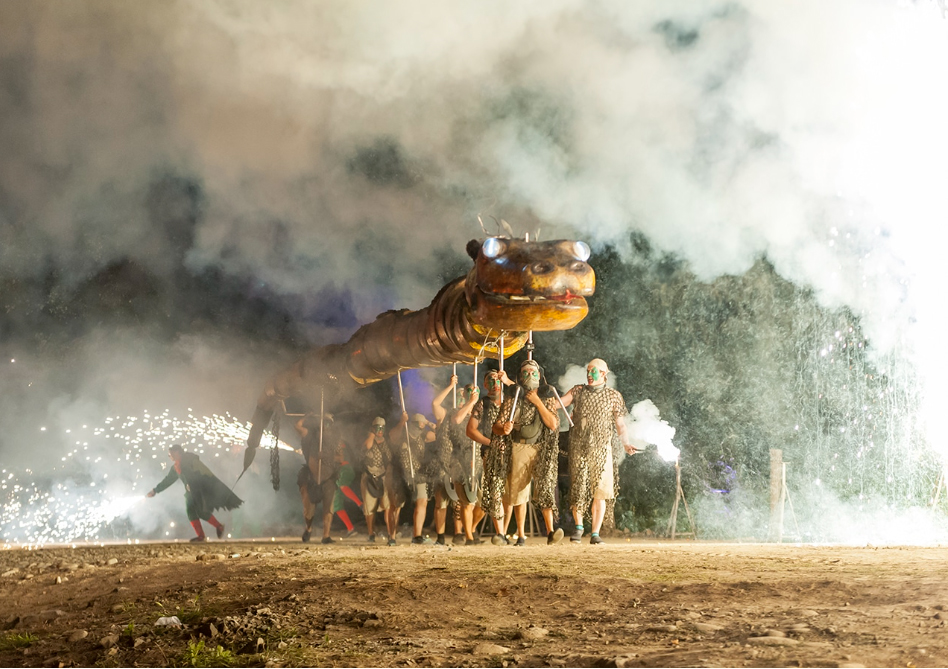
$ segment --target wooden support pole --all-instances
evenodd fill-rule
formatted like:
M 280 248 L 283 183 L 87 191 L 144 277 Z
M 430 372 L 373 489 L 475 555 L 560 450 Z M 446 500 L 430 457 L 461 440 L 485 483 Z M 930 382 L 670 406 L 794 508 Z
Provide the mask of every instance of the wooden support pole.
M 785 467 L 782 458 L 782 451 L 778 449 L 770 449 L 770 520 L 769 537 L 770 541 L 781 543 L 783 534 L 784 494 Z

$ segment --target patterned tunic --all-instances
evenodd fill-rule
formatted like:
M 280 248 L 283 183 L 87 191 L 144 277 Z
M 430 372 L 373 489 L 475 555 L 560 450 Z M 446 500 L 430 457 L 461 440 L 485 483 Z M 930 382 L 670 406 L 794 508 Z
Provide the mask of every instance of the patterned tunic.
M 458 425 L 454 421 L 459 409 L 450 409 L 439 427 L 435 444 L 435 455 L 432 459 L 431 472 L 438 480 L 447 475 L 452 482 L 471 484 L 472 453 L 473 455 L 475 480 L 479 480 L 482 473 L 482 464 L 476 442 L 465 435 L 467 420 Z
M 557 516 L 556 496 L 558 467 L 557 459 L 558 447 L 558 431 L 547 428 L 540 418 L 538 410 L 533 404 L 525 400 L 521 391 L 514 419 L 514 428 L 511 435 L 494 435 L 492 446 L 495 439 L 504 444 L 504 451 L 510 454 L 513 441 L 521 425 L 529 425 L 538 420 L 540 427 L 540 434 L 536 441 L 537 455 L 532 472 L 533 484 L 533 499 L 540 509 L 551 508 Z M 551 397 L 543 400 L 544 405 L 556 418 L 559 407 L 557 400 Z M 505 400 L 499 412 L 499 416 L 506 417 L 510 414 L 513 397 Z
M 386 471 L 391 469 L 391 454 L 387 441 L 383 438 L 382 442 L 376 442 L 373 437 L 370 448 L 366 449 L 363 458 L 363 472 L 361 476 L 361 488 L 364 503 L 363 511 L 367 516 L 375 513 L 380 509 L 385 509 L 393 505 L 391 494 L 386 495 Z
M 414 491 L 414 485 L 428 484 L 428 467 L 426 463 L 426 454 L 425 431 L 416 437 L 404 434 L 404 428 L 402 434 L 402 441 L 397 450 L 403 478 L 410 490 Z M 410 457 L 409 454 L 409 445 L 405 442 L 406 437 L 410 441 Z M 415 473 L 412 479 L 412 469 Z
M 616 419 L 627 414 L 623 398 L 618 391 L 602 386 L 577 385 L 569 391 L 572 395 L 574 407 L 572 417 L 575 426 L 570 430 L 569 447 L 569 464 L 571 483 L 569 498 L 570 507 L 584 512 L 589 506 L 605 472 L 605 467 L 611 449 L 614 496 L 618 496 L 618 463 L 622 449 L 616 428 Z
M 453 449 L 450 437 L 451 419 L 455 410 L 448 410 L 444 419 L 437 427 L 435 441 L 429 445 L 430 456 L 426 465 L 428 480 L 435 484 L 442 481 L 445 477 L 450 475 L 453 463 L 452 453 Z
M 387 440 L 383 439 L 381 443 L 373 441 L 373 446 L 365 452 L 363 463 L 366 472 L 375 477 L 382 476 L 390 465 L 391 461 L 391 454 Z
M 493 402 L 489 397 L 484 397 L 475 404 L 471 417 L 477 421 L 479 431 L 486 437 L 491 438 L 491 444 L 487 447 L 483 475 L 483 484 L 481 505 L 485 512 L 495 518 L 503 518 L 503 505 L 502 500 L 505 488 L 505 483 L 509 470 L 509 448 L 502 448 L 502 444 L 492 432 L 493 426 L 500 414 L 501 407 Z
M 334 480 L 338 472 L 338 465 L 335 461 L 335 447 L 340 441 L 338 434 L 331 424 L 324 424 L 322 450 L 319 449 L 319 427 L 308 429 L 308 433 L 301 441 L 301 448 L 306 463 L 305 467 L 309 467 L 313 480 L 318 472 L 322 480 L 315 482 L 320 485 L 331 479 Z M 298 477 L 298 484 L 302 486 L 301 479 L 306 475 L 301 471 Z M 317 464 L 322 461 L 321 467 Z

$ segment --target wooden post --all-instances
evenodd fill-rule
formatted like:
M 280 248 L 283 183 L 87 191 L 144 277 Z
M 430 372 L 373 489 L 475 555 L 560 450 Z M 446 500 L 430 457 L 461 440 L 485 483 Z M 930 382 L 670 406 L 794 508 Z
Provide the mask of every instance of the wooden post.
M 679 504 L 681 487 L 680 482 L 680 466 L 678 461 L 676 460 L 675 466 L 676 482 L 676 492 L 675 499 L 673 503 L 672 511 L 669 522 L 667 533 L 673 541 L 674 540 L 677 532 L 677 517 Z
M 770 449 L 770 519 L 769 540 L 778 543 L 782 542 L 783 528 L 785 467 L 782 458 L 782 451 L 778 449 Z

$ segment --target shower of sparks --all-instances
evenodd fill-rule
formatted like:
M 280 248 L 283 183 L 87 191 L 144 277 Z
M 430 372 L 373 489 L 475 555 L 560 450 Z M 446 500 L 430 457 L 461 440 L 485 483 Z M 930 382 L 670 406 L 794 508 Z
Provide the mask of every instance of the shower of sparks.
M 18 473 L 5 468 L 0 471 L 0 539 L 4 547 L 94 542 L 100 538 L 112 522 L 128 513 L 154 484 L 155 466 L 143 469 L 143 461 L 158 460 L 163 469 L 170 465 L 166 450 L 174 443 L 204 457 L 236 456 L 244 448 L 250 429 L 249 423 L 241 423 L 228 414 L 197 417 L 189 413 L 186 419 L 171 417 L 166 409 L 162 414 L 106 418 L 103 426 L 84 425 L 62 431 L 65 441 L 71 442 L 70 449 L 53 469 L 38 477 L 30 468 Z M 261 442 L 262 448 L 273 449 L 274 436 L 267 431 Z M 295 450 L 280 440 L 276 445 L 282 450 Z

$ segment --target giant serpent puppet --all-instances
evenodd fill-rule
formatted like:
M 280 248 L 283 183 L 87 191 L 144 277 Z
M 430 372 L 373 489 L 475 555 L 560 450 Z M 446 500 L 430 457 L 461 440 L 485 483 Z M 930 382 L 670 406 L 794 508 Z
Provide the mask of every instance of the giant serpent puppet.
M 244 472 L 250 466 L 266 427 L 287 398 L 298 398 L 315 407 L 328 400 L 327 412 L 342 404 L 351 391 L 394 376 L 401 370 L 461 363 L 470 364 L 482 358 L 505 359 L 525 346 L 532 331 L 559 331 L 573 328 L 589 313 L 586 298 L 595 292 L 595 273 L 587 262 L 591 250 L 582 241 L 560 240 L 542 242 L 490 236 L 483 241 L 471 240 L 466 247 L 475 264 L 467 274 L 446 284 L 427 307 L 417 311 L 394 310 L 381 313 L 374 322 L 361 327 L 346 343 L 317 347 L 268 381 L 255 409 L 244 459 Z

